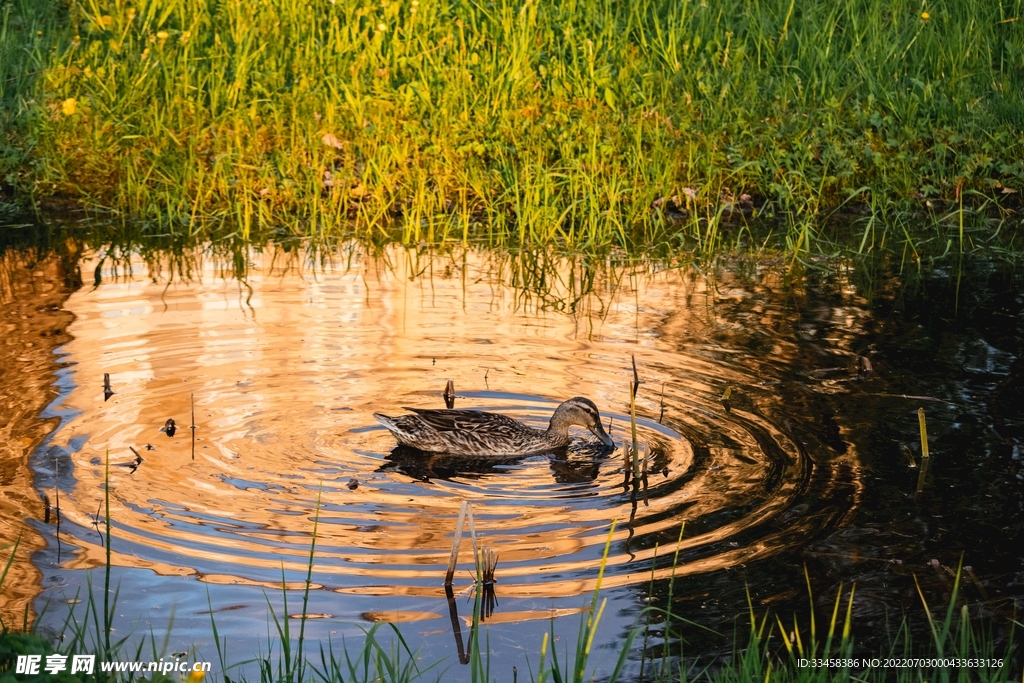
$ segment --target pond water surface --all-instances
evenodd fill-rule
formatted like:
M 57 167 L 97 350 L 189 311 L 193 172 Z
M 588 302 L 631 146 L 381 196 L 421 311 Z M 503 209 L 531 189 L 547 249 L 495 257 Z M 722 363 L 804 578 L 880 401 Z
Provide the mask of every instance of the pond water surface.
M 104 479 L 108 477 L 119 632 L 172 633 L 172 650 L 196 648 L 214 660 L 210 619 L 229 643 L 229 662 L 278 648 L 271 615 L 297 614 L 315 537 L 307 639 L 354 639 L 373 621 L 405 622 L 401 632 L 427 663 L 443 658 L 448 678 L 469 677 L 457 654 L 473 608 L 472 550 L 466 539 L 449 601 L 442 584 L 461 502 L 471 503 L 478 540 L 498 553 L 495 593 L 486 621 L 495 670 L 534 669 L 543 634 L 551 629 L 572 643 L 612 534 L 601 588 L 609 603 L 600 625 L 598 671 L 606 670 L 646 604 L 665 604 L 670 576 L 676 613 L 730 635 L 751 594 L 755 610 L 789 613 L 806 603 L 805 568 L 818 598 L 830 603 L 841 583 L 857 582 L 855 617 L 865 644 L 882 634 L 885 619 L 918 607 L 913 578 L 941 605 L 961 556 L 972 572 L 963 594 L 981 614 L 1010 615 L 1024 593 L 1020 459 L 1024 373 L 1020 364 L 1023 302 L 1010 275 L 982 267 L 968 289 L 940 271 L 910 293 L 899 277 L 859 288 L 848 271 L 787 284 L 781 266 L 738 264 L 715 270 L 495 254 L 468 248 L 441 255 L 395 247 L 371 254 L 351 243 L 315 260 L 300 252 L 252 250 L 244 278 L 234 278 L 230 264 L 197 250 L 186 274 L 157 259 L 83 257 L 81 273 L 96 275 L 62 304 L 75 317 L 54 360 L 58 395 L 43 414 L 60 422 L 32 457 L 38 491 L 60 500 L 60 524 L 29 521 L 47 542 L 33 559 L 42 572 L 43 623 L 55 632 L 90 584 L 102 581 Z M 454 382 L 456 407 L 496 411 L 542 428 L 559 402 L 578 394 L 596 402 L 617 448 L 603 450 L 580 428 L 566 452 L 528 457 L 472 460 L 403 452 L 372 413 L 401 414 L 403 407 L 442 408 L 446 381 Z M 636 400 L 638 440 L 646 477 L 630 482 L 625 473 L 633 357 L 641 383 Z M 931 440 L 931 465 L 920 483 L 918 409 L 925 408 Z M 723 648 L 693 631 L 689 648 Z M 177 423 L 174 435 L 159 431 L 169 417 Z

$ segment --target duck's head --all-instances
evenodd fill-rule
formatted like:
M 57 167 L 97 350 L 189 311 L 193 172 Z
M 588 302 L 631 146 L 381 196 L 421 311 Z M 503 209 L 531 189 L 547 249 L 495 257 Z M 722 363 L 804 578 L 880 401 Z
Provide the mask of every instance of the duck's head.
M 614 447 L 614 442 L 604 429 L 601 422 L 601 418 L 597 407 L 591 400 L 584 397 L 574 397 L 562 403 L 555 411 L 551 419 L 551 427 L 557 429 L 566 429 L 571 425 L 576 425 L 584 427 L 591 431 L 606 447 Z

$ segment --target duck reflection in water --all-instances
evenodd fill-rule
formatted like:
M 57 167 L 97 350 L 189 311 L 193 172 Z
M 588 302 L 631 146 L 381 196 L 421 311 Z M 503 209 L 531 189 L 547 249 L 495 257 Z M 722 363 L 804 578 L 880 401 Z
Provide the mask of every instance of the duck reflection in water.
M 527 459 L 543 456 L 550 456 L 550 467 L 555 481 L 560 484 L 575 484 L 591 482 L 598 477 L 603 459 L 609 450 L 602 445 L 585 443 L 546 453 L 535 453 L 526 455 L 478 457 L 444 454 L 432 454 L 402 445 L 397 446 L 387 455 L 385 463 L 376 471 L 381 472 L 398 472 L 417 480 L 428 481 L 435 479 L 448 480 L 458 477 L 474 479 L 499 474 L 522 463 Z

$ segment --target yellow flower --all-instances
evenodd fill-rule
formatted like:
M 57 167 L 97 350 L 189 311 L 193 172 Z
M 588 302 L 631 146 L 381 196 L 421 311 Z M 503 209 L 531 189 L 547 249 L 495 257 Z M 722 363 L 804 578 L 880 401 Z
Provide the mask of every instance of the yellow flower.
M 170 34 L 166 31 L 161 30 L 157 32 L 156 36 L 159 40 L 164 41 L 168 39 L 169 35 Z
M 927 21 L 930 17 L 929 13 L 927 12 L 922 12 L 921 17 L 923 20 Z
M 65 116 L 70 116 L 75 113 L 77 102 L 74 97 L 65 99 L 62 103 L 62 111 Z
M 113 22 L 113 18 L 108 15 L 104 15 L 99 18 L 98 23 L 104 28 L 108 28 Z
M 386 30 L 387 28 L 386 24 L 382 22 L 377 25 L 377 30 L 378 32 L 382 32 Z

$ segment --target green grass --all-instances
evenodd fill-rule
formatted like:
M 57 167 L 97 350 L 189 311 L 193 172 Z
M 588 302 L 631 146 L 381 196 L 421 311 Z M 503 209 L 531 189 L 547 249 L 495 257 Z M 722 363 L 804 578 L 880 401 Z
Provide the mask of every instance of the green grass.
M 497 245 L 561 245 L 583 251 L 668 243 L 710 252 L 741 242 L 755 248 L 769 228 L 777 244 L 796 256 L 831 250 L 837 244 L 863 252 L 938 239 L 939 250 L 970 251 L 993 237 L 1016 247 L 1019 218 L 995 207 L 1018 206 L 1024 180 L 1024 21 L 1022 0 L 848 0 L 801 2 L 790 0 L 577 0 L 561 3 L 526 0 L 266 0 L 68 0 L 66 11 L 54 1 L 8 0 L 0 14 L 0 94 L 9 131 L 3 143 L 3 184 L 24 201 L 65 199 L 152 223 L 153 232 L 272 234 L 380 233 L 409 242 L 483 238 Z M 854 207 L 868 212 L 853 230 L 833 231 L 834 212 Z M 755 241 L 734 209 L 748 207 L 765 219 Z

